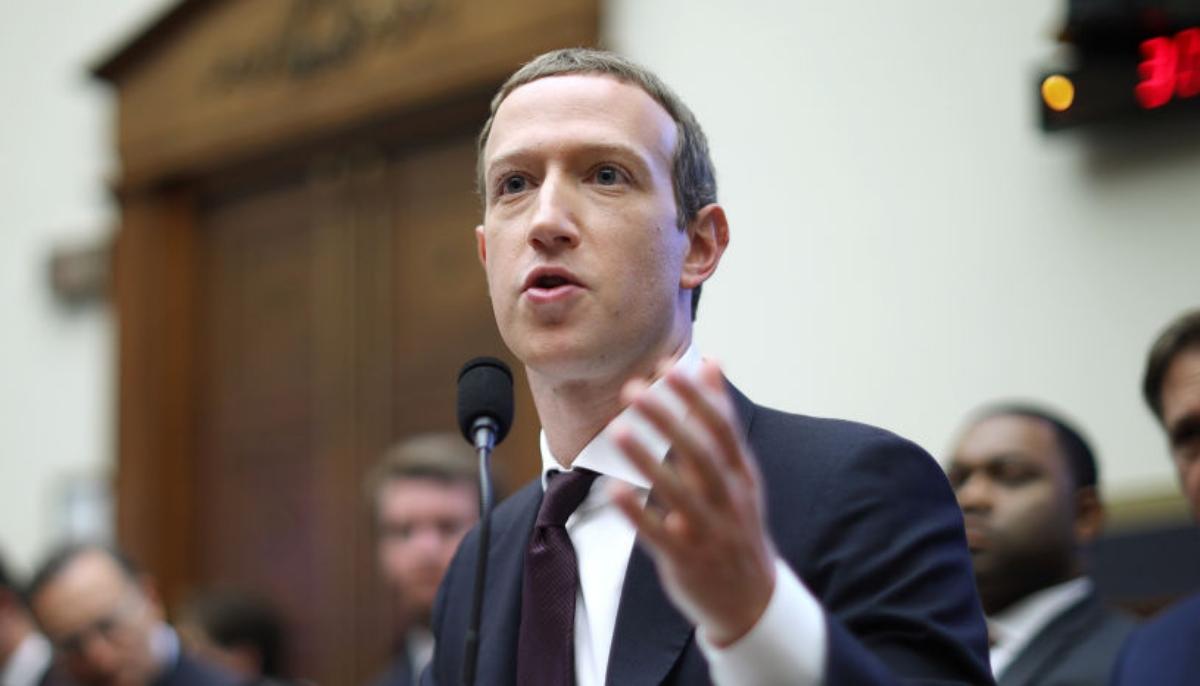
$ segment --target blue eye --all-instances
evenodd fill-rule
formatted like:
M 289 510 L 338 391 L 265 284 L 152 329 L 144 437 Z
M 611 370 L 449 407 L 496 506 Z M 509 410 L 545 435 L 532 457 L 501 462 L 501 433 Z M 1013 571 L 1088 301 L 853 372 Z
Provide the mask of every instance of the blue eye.
M 501 194 L 508 194 L 519 193 L 525 190 L 527 186 L 527 182 L 524 177 L 517 175 L 513 175 L 502 179 L 501 188 Z
M 612 185 L 621 181 L 621 173 L 615 167 L 609 166 L 605 166 L 598 169 L 595 175 L 596 182 L 601 185 Z

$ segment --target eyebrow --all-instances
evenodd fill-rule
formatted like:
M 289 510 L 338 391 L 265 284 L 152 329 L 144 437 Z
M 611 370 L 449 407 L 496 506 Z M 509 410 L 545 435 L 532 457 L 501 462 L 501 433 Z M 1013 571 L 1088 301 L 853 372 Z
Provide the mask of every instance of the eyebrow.
M 568 149 L 570 156 L 590 156 L 616 158 L 622 160 L 632 160 L 638 168 L 633 171 L 644 173 L 650 172 L 650 159 L 635 147 L 618 143 L 582 143 L 571 144 Z M 490 179 L 497 167 L 519 167 L 524 160 L 538 155 L 535 146 L 526 146 L 503 152 L 489 160 L 485 168 L 485 177 Z M 672 157 L 667 157 L 662 160 L 666 165 L 669 172 L 672 166 Z M 656 151 L 651 151 L 649 157 L 660 157 Z

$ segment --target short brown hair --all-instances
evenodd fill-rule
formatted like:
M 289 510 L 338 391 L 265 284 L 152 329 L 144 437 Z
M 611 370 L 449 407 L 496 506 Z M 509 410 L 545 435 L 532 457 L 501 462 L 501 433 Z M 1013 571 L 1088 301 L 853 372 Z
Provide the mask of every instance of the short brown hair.
M 428 479 L 445 483 L 467 483 L 478 486 L 477 455 L 461 436 L 449 433 L 428 433 L 412 436 L 389 447 L 369 473 L 365 482 L 365 492 L 369 503 L 375 508 L 381 488 L 391 481 L 401 479 Z
M 1166 374 L 1175 357 L 1185 350 L 1195 347 L 1200 347 L 1200 309 L 1185 312 L 1166 327 L 1153 344 L 1148 355 L 1142 385 L 1143 395 L 1147 403 L 1161 423 L 1164 419 L 1161 393 Z
M 717 201 L 716 175 L 705 134 L 692 111 L 659 77 L 644 67 L 612 52 L 585 48 L 569 48 L 544 53 L 521 67 L 503 84 L 491 101 L 490 112 L 477 140 L 477 190 L 486 204 L 486 181 L 484 177 L 484 152 L 497 111 L 504 100 L 518 87 L 546 77 L 579 74 L 605 75 L 640 88 L 662 106 L 676 123 L 678 136 L 672 166 L 672 180 L 677 209 L 677 225 L 682 229 L 695 218 L 700 209 Z M 700 297 L 701 285 L 692 291 L 692 317 L 694 321 Z

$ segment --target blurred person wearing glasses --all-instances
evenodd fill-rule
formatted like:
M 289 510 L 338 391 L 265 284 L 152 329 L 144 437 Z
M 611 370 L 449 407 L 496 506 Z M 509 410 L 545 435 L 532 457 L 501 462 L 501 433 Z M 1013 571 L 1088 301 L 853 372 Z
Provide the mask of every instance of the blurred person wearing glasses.
M 70 544 L 51 553 L 34 574 L 27 593 L 30 607 L 43 632 L 53 646 L 57 661 L 74 681 L 84 686 L 232 686 L 237 683 L 233 677 L 184 653 L 177 635 L 165 622 L 162 607 L 151 582 L 126 555 L 115 549 L 96 544 Z

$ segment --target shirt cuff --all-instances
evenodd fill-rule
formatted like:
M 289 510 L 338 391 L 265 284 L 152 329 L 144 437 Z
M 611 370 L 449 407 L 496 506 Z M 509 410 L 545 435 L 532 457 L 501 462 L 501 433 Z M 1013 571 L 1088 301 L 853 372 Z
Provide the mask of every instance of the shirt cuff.
M 821 686 L 824 678 L 827 634 L 823 611 L 817 601 L 785 562 L 777 558 L 775 562 L 776 579 L 773 593 L 763 614 L 747 634 L 728 646 L 719 648 L 710 643 L 702 627 L 697 628 L 697 644 L 708 662 L 711 681 L 718 686 L 771 686 L 780 685 Z

